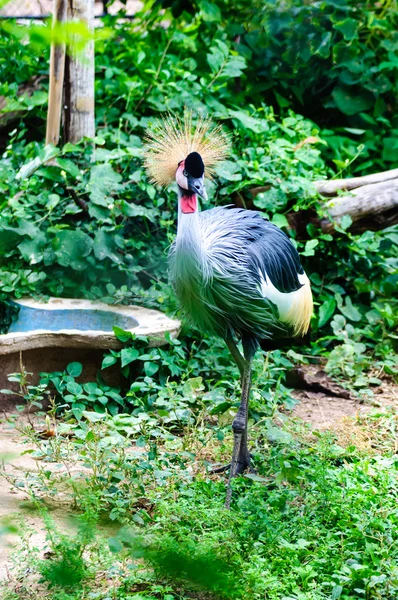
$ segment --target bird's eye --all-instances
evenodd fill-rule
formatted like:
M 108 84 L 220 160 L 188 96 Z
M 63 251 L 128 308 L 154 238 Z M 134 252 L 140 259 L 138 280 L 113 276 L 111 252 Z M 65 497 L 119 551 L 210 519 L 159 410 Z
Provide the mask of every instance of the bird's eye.
M 188 177 L 188 173 L 184 168 L 183 175 L 186 177 Z

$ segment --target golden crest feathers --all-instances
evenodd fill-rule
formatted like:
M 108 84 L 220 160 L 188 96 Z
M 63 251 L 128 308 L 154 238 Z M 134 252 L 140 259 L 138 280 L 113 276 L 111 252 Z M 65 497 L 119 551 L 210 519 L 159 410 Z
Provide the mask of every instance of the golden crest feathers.
M 199 117 L 194 126 L 192 111 L 185 109 L 183 119 L 169 115 L 157 121 L 147 132 L 144 159 L 144 165 L 150 176 L 152 182 L 160 186 L 166 186 L 174 180 L 178 164 L 192 152 L 198 152 L 201 156 L 205 166 L 205 175 L 211 177 L 217 164 L 227 157 L 230 147 L 230 139 L 220 126 L 214 126 L 211 120 L 205 117 Z

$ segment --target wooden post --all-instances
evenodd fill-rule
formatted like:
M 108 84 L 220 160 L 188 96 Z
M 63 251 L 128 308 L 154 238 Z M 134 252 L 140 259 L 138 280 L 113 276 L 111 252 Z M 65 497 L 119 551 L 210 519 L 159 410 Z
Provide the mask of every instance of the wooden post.
M 72 40 L 66 61 L 64 126 L 65 130 L 65 142 L 77 143 L 84 137 L 94 138 L 95 133 L 94 110 L 94 40 L 90 40 L 86 45 L 83 52 L 77 53 Z M 84 22 L 92 32 L 94 24 L 94 0 L 68 0 L 68 20 Z
M 57 145 L 59 140 L 64 78 L 65 60 L 65 44 L 57 44 L 53 42 L 51 46 L 50 61 L 49 86 L 48 111 L 47 115 L 46 144 L 50 144 Z M 53 0 L 54 4 L 53 13 L 53 29 L 58 22 L 63 23 L 66 21 L 67 9 L 67 0 Z

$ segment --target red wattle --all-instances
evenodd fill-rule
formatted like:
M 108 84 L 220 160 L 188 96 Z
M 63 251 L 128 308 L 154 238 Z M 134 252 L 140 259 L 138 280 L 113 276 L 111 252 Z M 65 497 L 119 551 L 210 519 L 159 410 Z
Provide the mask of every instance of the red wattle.
M 197 207 L 197 198 L 195 194 L 193 194 L 189 196 L 182 196 L 180 201 L 181 203 L 181 209 L 184 214 L 194 213 L 196 211 Z

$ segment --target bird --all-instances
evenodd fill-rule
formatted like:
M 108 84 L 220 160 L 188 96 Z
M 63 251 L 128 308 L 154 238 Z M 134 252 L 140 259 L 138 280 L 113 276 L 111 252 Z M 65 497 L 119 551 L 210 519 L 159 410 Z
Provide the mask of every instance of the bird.
M 302 266 L 298 252 L 288 236 L 257 211 L 223 205 L 200 212 L 198 196 L 207 201 L 205 177 L 214 178 L 216 166 L 228 157 L 231 150 L 231 137 L 218 125 L 214 125 L 210 117 L 194 116 L 193 111 L 185 110 L 181 117 L 169 114 L 153 123 L 145 136 L 144 165 L 152 182 L 159 187 L 166 187 L 174 181 L 177 186 L 178 212 L 177 234 L 169 253 L 169 276 L 181 307 L 192 323 L 200 330 L 223 338 L 239 370 L 241 378 L 241 396 L 238 410 L 232 424 L 233 438 L 233 450 L 230 464 L 214 471 L 229 470 L 225 505 L 229 509 L 232 495 L 232 479 L 248 470 L 252 470 L 251 457 L 248 446 L 248 412 L 252 373 L 252 362 L 257 349 L 272 350 L 304 338 L 308 334 L 313 308 L 313 302 L 310 282 Z

